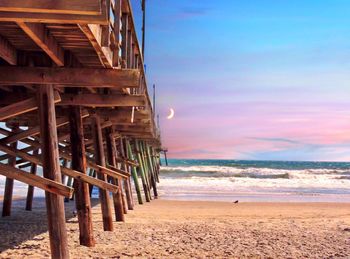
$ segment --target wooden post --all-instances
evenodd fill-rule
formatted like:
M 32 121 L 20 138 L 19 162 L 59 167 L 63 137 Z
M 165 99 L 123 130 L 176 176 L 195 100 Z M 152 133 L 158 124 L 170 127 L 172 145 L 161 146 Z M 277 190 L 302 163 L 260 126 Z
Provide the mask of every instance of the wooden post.
M 168 152 L 164 150 L 164 154 L 166 166 L 168 166 L 167 153 Z
M 88 175 L 94 177 L 96 177 L 96 173 L 94 169 L 90 168 L 89 167 L 89 171 Z M 93 185 L 89 185 L 89 188 L 90 198 L 92 197 Z
M 149 147 L 148 145 L 144 143 L 144 146 L 146 154 L 148 160 L 149 168 L 151 176 L 151 181 L 153 189 L 155 199 L 156 197 L 157 199 L 158 195 L 156 182 L 155 171 L 155 167 L 152 161 L 151 153 L 150 152 Z
M 59 161 L 58 140 L 57 135 L 56 118 L 54 100 L 53 85 L 41 85 L 38 98 L 39 106 L 40 131 L 42 150 L 43 172 L 44 177 L 57 182 L 61 184 L 61 174 Z M 50 239 L 51 254 L 52 258 L 69 258 L 68 244 L 67 239 L 64 205 L 63 197 L 52 193 L 47 192 L 45 193 L 48 221 L 48 227 Z
M 131 171 L 137 195 L 139 204 L 143 204 L 142 195 L 141 197 L 141 192 L 138 180 L 137 170 L 136 167 L 132 167 L 132 171 Z M 134 158 L 131 147 L 129 140 L 126 140 L 126 144 L 128 157 L 129 159 L 134 160 Z
M 155 168 L 155 174 L 157 183 L 159 183 L 159 161 L 158 154 L 155 152 L 153 147 L 149 148 L 151 149 L 151 154 Z
M 30 211 L 32 210 L 32 205 L 34 193 L 34 186 L 28 185 L 28 188 L 26 202 L 25 210 Z M 37 171 L 37 165 L 35 163 L 31 163 L 31 166 L 30 173 L 35 175 Z M 39 151 L 38 149 L 37 149 L 33 151 L 33 155 L 38 155 Z
M 95 246 L 95 241 L 93 235 L 92 217 L 91 210 L 91 205 L 89 193 L 89 188 L 88 184 L 83 182 L 79 180 L 75 180 L 74 184 L 76 207 L 78 218 L 80 235 L 79 236 L 80 244 L 89 247 Z M 70 107 L 70 136 L 72 159 L 72 169 L 82 173 L 82 174 L 86 174 L 86 162 L 85 149 L 83 128 L 82 115 L 81 107 Z
M 106 167 L 106 162 L 104 153 L 103 140 L 100 119 L 98 116 L 92 116 L 92 129 L 94 144 L 94 148 L 95 152 L 94 156 L 95 158 L 96 164 Z M 103 218 L 103 226 L 105 231 L 113 231 L 113 227 L 112 212 L 110 201 L 109 192 L 103 189 L 99 189 L 99 196 L 101 205 L 101 209 Z M 103 180 L 107 182 L 107 177 L 104 173 L 97 172 L 98 179 Z
M 126 179 L 124 179 L 123 184 L 124 182 L 124 187 L 126 195 L 127 202 L 128 208 L 129 210 L 133 210 L 134 205 L 133 200 L 131 186 L 130 181 L 130 177 Z M 120 138 L 120 153 L 122 156 L 122 157 L 126 158 L 125 146 L 124 143 L 123 138 Z M 122 168 L 123 170 L 129 172 L 129 167 L 126 163 L 122 163 L 123 167 Z
M 120 178 L 116 179 L 111 177 L 111 180 L 113 184 L 118 185 L 119 189 L 119 191 L 118 192 L 113 194 L 115 217 L 116 221 L 125 221 L 123 204 L 122 189 L 122 182 Z M 117 156 L 116 149 L 116 145 L 115 140 L 113 134 L 114 133 L 112 128 L 106 128 L 105 131 L 106 145 L 108 164 L 114 167 L 116 167 L 116 162 L 115 157 Z
M 13 179 L 6 177 L 4 195 L 3 204 L 2 217 L 10 216 L 11 215 L 11 211 L 12 201 L 13 191 L 14 179 Z M 16 157 L 12 157 L 8 159 L 8 164 L 11 166 L 15 167 L 16 165 Z M 17 133 L 20 127 L 16 126 L 12 128 L 12 132 L 15 133 Z M 17 142 L 15 142 L 10 145 L 15 148 L 17 147 Z
M 146 201 L 146 202 L 150 202 L 151 198 L 150 196 L 149 189 L 147 182 L 147 179 L 145 174 L 143 162 L 139 145 L 137 140 L 135 140 L 135 144 L 137 156 L 138 161 L 139 165 L 139 169 L 138 167 L 140 173 L 142 182 L 145 195 Z

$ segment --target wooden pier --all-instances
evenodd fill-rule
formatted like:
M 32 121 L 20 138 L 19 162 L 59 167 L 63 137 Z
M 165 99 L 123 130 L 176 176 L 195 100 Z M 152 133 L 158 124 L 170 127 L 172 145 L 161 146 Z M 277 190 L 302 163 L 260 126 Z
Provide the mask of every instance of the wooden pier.
M 148 93 L 142 53 L 136 34 L 130 0 L 0 0 L 0 133 L 2 137 L 0 141 L 0 174 L 6 177 L 2 216 L 10 217 L 14 180 L 28 184 L 26 210 L 32 209 L 34 187 L 45 190 L 49 234 L 52 258 L 69 258 L 64 202 L 65 196 L 67 201 L 74 196 L 79 224 L 81 245 L 91 246 L 95 244 L 90 200 L 92 187 L 98 187 L 104 231 L 113 231 L 113 221 L 124 221 L 127 211 L 134 209 L 134 192 L 140 205 L 158 197 L 157 186 L 159 175 L 160 140 L 154 119 L 154 114 Z M 36 174 L 41 167 L 43 174 Z

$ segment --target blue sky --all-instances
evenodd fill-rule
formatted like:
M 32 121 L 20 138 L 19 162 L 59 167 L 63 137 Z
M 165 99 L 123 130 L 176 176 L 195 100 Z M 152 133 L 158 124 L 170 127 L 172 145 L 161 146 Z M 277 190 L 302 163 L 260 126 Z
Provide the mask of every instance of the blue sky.
M 156 83 L 158 112 L 161 117 L 161 123 L 163 142 L 169 149 L 170 156 L 181 158 L 214 158 L 292 160 L 350 160 L 350 154 L 350 10 L 350 1 L 341 0 L 325 1 L 272 1 L 267 0 L 223 1 L 147 0 L 146 62 L 149 85 Z M 138 26 L 141 16 L 139 1 L 133 1 Z M 175 108 L 175 118 L 170 120 L 165 119 L 170 107 Z

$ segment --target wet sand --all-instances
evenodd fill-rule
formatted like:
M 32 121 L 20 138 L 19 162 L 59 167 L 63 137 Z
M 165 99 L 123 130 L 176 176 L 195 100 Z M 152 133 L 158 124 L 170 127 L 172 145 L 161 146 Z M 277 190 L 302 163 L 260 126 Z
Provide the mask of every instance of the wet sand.
M 166 258 L 308 258 L 349 258 L 350 252 L 350 203 L 254 203 L 198 202 L 157 200 L 144 205 L 137 205 L 134 211 L 128 213 L 126 223 L 115 223 L 115 230 L 111 232 L 103 232 L 100 209 L 98 201 L 94 200 L 93 216 L 94 220 L 94 232 L 96 239 L 96 245 L 93 249 L 78 245 L 78 228 L 77 219 L 72 214 L 74 201 L 66 205 L 67 227 L 71 258 Z M 0 219 L 0 258 L 18 258 L 22 257 L 39 258 L 49 257 L 49 246 L 44 203 L 44 199 L 35 199 L 32 213 L 24 210 L 24 200 L 14 201 L 13 216 Z

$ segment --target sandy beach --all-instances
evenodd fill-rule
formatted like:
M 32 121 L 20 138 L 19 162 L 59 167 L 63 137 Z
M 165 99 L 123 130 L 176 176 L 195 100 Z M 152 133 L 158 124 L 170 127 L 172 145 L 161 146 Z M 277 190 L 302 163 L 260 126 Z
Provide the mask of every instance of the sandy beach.
M 97 199 L 93 207 L 94 229 L 96 240 L 96 245 L 93 249 L 78 245 L 78 228 L 77 219 L 72 214 L 74 202 L 70 202 L 66 207 L 67 225 L 71 258 L 125 258 L 129 257 L 138 258 L 244 258 L 348 258 L 350 251 L 350 204 L 342 203 L 254 203 L 198 202 L 155 200 L 150 203 L 136 206 L 135 210 L 128 213 L 126 223 L 115 223 L 115 230 L 111 232 L 103 232 L 100 210 Z M 50 255 L 44 203 L 44 199 L 38 197 L 34 203 L 33 212 L 28 212 L 23 209 L 24 200 L 19 199 L 14 202 L 13 216 L 0 219 L 0 258 L 46 258 Z

